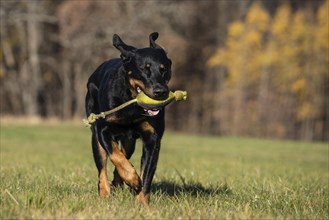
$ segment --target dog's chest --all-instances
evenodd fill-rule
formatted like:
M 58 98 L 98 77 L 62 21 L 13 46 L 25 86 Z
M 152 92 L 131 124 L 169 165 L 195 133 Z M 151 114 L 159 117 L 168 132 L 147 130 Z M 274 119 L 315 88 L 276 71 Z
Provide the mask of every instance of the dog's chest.
M 136 139 L 140 137 L 141 136 L 140 131 L 137 126 L 132 125 L 126 126 L 128 125 L 114 125 L 110 126 L 110 134 L 111 132 L 112 139 L 120 141 L 123 140 L 132 139 Z

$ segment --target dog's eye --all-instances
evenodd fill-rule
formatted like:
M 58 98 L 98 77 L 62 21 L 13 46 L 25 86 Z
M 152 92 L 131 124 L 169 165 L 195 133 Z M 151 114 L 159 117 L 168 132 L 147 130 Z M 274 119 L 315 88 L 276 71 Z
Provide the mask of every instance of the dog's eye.
M 159 68 L 161 73 L 164 74 L 166 71 L 166 69 L 164 65 L 162 64 L 160 64 Z
M 146 64 L 145 65 L 145 69 L 150 69 L 151 65 L 148 63 Z

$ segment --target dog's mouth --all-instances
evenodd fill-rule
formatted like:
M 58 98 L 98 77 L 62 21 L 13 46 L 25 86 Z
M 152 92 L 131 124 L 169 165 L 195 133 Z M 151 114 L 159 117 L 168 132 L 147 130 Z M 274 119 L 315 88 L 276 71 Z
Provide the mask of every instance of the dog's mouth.
M 154 109 L 150 110 L 144 109 L 145 113 L 149 114 L 147 115 L 152 117 L 158 115 L 160 111 L 159 109 Z
M 145 109 L 144 107 L 144 112 L 148 115 L 146 116 L 150 116 L 152 117 L 158 115 L 161 109 Z M 142 92 L 142 89 L 141 88 L 137 86 L 136 89 L 136 90 L 138 94 Z

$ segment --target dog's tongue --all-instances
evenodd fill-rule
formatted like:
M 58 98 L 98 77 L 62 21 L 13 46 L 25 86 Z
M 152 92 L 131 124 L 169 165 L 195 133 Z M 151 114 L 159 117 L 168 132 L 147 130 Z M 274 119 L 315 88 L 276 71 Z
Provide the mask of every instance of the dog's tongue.
M 145 110 L 150 116 L 154 116 L 159 115 L 157 114 L 161 111 L 159 110 Z

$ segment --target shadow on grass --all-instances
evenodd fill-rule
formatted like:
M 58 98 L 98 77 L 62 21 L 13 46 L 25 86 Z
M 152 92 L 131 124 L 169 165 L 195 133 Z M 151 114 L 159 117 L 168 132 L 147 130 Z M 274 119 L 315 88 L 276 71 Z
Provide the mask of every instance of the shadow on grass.
M 182 194 L 189 194 L 193 196 L 203 196 L 228 195 L 232 194 L 232 190 L 230 189 L 226 183 L 223 185 L 217 185 L 213 186 L 211 185 L 206 187 L 201 184 L 202 183 L 195 182 L 191 182 L 185 183 L 185 181 L 184 180 L 182 184 L 178 184 L 177 182 L 165 180 L 164 181 L 156 182 L 155 181 L 152 185 L 152 192 L 155 193 L 160 193 L 171 196 Z

